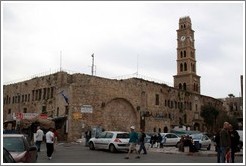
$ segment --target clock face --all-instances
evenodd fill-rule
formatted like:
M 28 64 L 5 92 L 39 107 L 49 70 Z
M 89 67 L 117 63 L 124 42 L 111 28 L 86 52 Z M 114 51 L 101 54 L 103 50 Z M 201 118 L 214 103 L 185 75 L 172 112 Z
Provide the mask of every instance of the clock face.
M 184 41 L 185 40 L 185 36 L 181 36 L 181 41 Z

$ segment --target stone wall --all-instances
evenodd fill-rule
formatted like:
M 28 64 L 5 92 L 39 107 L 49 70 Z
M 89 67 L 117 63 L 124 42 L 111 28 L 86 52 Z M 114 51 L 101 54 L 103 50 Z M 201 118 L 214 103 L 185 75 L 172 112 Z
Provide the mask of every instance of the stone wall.
M 137 130 L 144 126 L 146 132 L 151 132 L 161 130 L 162 133 L 165 127 L 170 131 L 174 126 L 180 125 L 193 126 L 194 122 L 199 123 L 199 130 L 203 130 L 203 124 L 202 119 L 199 115 L 201 106 L 207 104 L 211 104 L 221 109 L 222 103 L 214 98 L 176 89 L 168 86 L 164 84 L 160 84 L 141 79 L 134 78 L 123 80 L 115 80 L 82 74 L 75 74 L 71 75 L 65 72 L 59 72 L 54 74 L 35 78 L 27 81 L 9 85 L 5 85 L 3 90 L 4 94 L 4 121 L 10 113 L 21 111 L 22 113 L 25 107 L 27 112 L 33 112 L 42 113 L 44 106 L 47 113 L 50 118 L 67 117 L 68 122 L 62 131 L 65 136 L 67 133 L 67 140 L 71 141 L 82 137 L 83 133 L 87 129 L 91 127 L 100 126 L 107 130 L 120 130 L 129 131 L 130 125 L 135 125 Z M 92 113 L 81 113 L 81 108 L 85 105 L 92 106 Z M 68 98 L 69 104 L 65 102 L 62 92 Z M 25 94 L 30 95 L 29 100 L 25 101 Z M 12 98 L 17 96 L 17 102 L 13 103 Z M 24 94 L 24 102 L 21 101 Z M 20 102 L 18 102 L 18 96 L 20 96 Z M 12 99 L 8 102 L 7 98 Z M 49 90 L 49 98 L 48 95 L 48 88 Z

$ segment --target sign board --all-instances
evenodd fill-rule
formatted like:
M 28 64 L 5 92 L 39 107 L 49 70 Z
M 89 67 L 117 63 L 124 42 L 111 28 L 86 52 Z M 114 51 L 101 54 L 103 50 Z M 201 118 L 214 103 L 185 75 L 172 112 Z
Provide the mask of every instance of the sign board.
M 93 107 L 90 105 L 83 105 L 81 108 L 81 113 L 92 113 L 93 111 Z
M 13 114 L 13 119 L 17 120 L 26 119 L 31 119 L 36 117 L 37 116 L 39 115 L 36 113 L 26 113 L 16 112 L 14 113 Z
M 82 118 L 82 114 L 79 112 L 73 112 L 73 119 L 76 120 L 81 119 Z
M 30 119 L 34 118 L 38 116 L 38 113 L 23 113 L 23 119 Z

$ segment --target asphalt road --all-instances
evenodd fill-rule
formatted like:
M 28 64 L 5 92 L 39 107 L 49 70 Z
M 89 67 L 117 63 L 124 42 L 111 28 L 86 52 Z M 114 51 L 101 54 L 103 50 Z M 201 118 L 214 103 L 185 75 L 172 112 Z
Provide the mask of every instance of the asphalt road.
M 166 163 L 164 164 L 171 163 L 216 163 L 216 155 L 197 155 L 190 153 L 183 153 L 173 154 L 158 152 L 151 150 L 149 150 L 147 155 L 141 155 L 141 159 L 135 159 L 135 155 L 133 153 L 130 157 L 130 159 L 124 159 L 126 152 L 111 153 L 107 151 L 101 150 L 91 150 L 83 145 L 78 143 L 66 143 L 57 145 L 54 152 L 51 160 L 48 160 L 46 153 L 46 149 L 45 144 L 42 144 L 37 163 L 79 163 L 83 164 L 90 163 L 100 164 L 111 163 Z M 236 156 L 236 163 L 243 163 L 243 156 Z

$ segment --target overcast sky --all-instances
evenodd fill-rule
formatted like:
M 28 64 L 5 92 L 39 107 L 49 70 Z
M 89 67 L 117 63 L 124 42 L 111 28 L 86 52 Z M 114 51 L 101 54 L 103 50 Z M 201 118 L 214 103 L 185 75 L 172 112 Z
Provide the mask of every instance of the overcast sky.
M 1 50 L 2 84 L 29 79 L 35 75 L 53 72 L 59 70 L 60 66 L 67 71 L 91 74 L 92 56 L 94 52 L 95 72 L 97 76 L 109 78 L 125 78 L 134 76 L 134 72 L 145 78 L 163 82 L 173 86 L 173 76 L 177 74 L 177 50 L 177 33 L 179 17 L 190 16 L 192 23 L 192 28 L 195 32 L 195 42 L 197 66 L 197 73 L 201 78 L 201 94 L 217 98 L 225 98 L 231 93 L 236 96 L 240 96 L 240 75 L 244 74 L 245 37 L 244 4 L 232 2 L 215 3 L 193 2 L 189 3 L 185 2 L 124 2 L 78 2 L 67 2 L 61 1 L 49 2 L 2 2 Z

